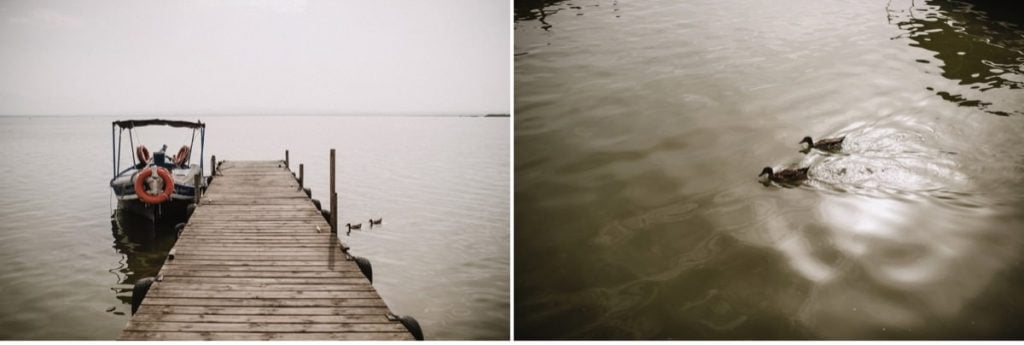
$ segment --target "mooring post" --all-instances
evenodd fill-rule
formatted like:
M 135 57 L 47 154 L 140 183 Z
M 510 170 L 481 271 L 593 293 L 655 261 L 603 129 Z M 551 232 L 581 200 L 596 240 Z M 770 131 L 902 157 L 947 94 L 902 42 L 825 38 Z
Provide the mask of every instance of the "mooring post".
M 300 163 L 299 168 L 299 176 L 298 180 L 299 184 L 299 190 L 303 189 L 304 185 L 304 164 Z
M 202 178 L 203 177 L 198 174 L 194 176 L 194 202 L 197 206 L 199 204 L 201 195 L 201 188 L 200 186 Z
M 332 193 L 332 205 L 334 209 L 334 210 L 331 214 L 331 222 L 332 226 L 336 229 L 338 228 L 338 214 L 337 216 L 338 208 L 338 195 L 335 191 L 335 193 Z
M 217 171 L 216 160 L 215 155 L 211 155 L 211 172 L 210 176 L 215 176 Z
M 331 148 L 330 153 L 330 188 L 329 192 L 330 198 L 330 211 L 331 213 L 330 218 L 330 223 L 332 232 L 338 232 L 337 219 L 337 199 L 335 177 L 335 149 Z
M 289 163 L 289 152 L 287 149 L 285 152 L 285 168 L 289 170 L 290 170 Z

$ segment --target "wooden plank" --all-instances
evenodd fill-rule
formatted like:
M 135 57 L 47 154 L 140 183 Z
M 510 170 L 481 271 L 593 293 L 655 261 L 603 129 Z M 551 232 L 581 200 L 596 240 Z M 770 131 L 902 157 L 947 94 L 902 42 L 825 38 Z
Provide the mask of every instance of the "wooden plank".
M 184 232 L 191 235 L 206 234 L 214 236 L 223 233 L 272 233 L 277 232 L 287 234 L 291 233 L 298 234 L 310 234 L 314 233 L 325 234 L 330 232 L 325 232 L 323 226 L 326 226 L 326 222 L 322 224 L 305 222 L 283 225 L 261 224 L 244 223 L 236 222 L 220 224 L 212 224 L 212 222 L 207 222 L 210 224 L 188 224 Z M 320 226 L 319 232 L 316 226 Z
M 197 248 L 182 248 L 175 253 L 183 256 L 187 255 L 216 257 L 231 256 L 248 256 L 270 258 L 282 256 L 285 257 L 311 256 L 323 257 L 336 256 L 344 256 L 340 249 L 340 244 L 338 248 L 333 248 L 313 250 L 279 250 L 257 251 L 236 250 L 234 251 L 212 250 Z
M 332 233 L 318 232 L 313 229 L 304 228 L 296 229 L 293 228 L 292 233 L 264 233 L 247 231 L 245 232 L 234 232 L 222 231 L 203 233 L 187 232 L 183 232 L 178 241 L 204 241 L 209 240 L 226 241 L 314 241 L 317 243 L 329 243 L 334 237 Z
M 327 253 L 292 253 L 292 255 L 265 255 L 259 252 L 249 253 L 237 253 L 234 255 L 222 252 L 215 255 L 205 255 L 185 253 L 178 253 L 172 261 L 173 264 L 194 265 L 236 265 L 229 262 L 242 262 L 242 265 L 286 265 L 279 262 L 289 262 L 293 265 L 306 265 L 304 263 L 312 263 L 308 266 L 316 266 L 325 264 L 329 262 L 335 262 L 345 260 L 345 255 L 341 253 L 334 255 Z
M 318 254 L 344 256 L 339 246 L 311 246 L 295 247 L 291 246 L 285 247 L 256 246 L 250 244 L 242 245 L 232 245 L 223 244 L 219 245 L 195 246 L 188 249 L 191 251 L 216 251 L 226 255 L 238 254 L 239 255 L 263 255 L 263 253 L 291 253 L 297 255 L 313 255 Z
M 307 285 L 321 285 L 328 286 L 332 285 L 351 284 L 355 281 L 363 283 L 368 283 L 367 279 L 361 276 L 348 278 L 344 277 L 303 277 L 299 278 L 295 277 L 289 277 L 285 278 L 277 277 L 244 277 L 196 276 L 178 276 L 172 280 L 178 283 L 216 283 L 235 284 L 238 286 L 244 286 L 247 284 L 284 284 Z
M 278 259 L 274 260 L 258 260 L 252 261 L 230 260 L 195 260 L 182 257 L 183 258 L 173 260 L 172 264 L 176 267 L 183 266 L 242 266 L 246 267 L 255 266 L 303 266 L 307 267 L 318 266 L 324 266 L 330 263 L 335 263 L 344 261 L 348 262 L 343 258 L 333 261 L 326 260 L 320 261 L 306 261 Z
M 218 237 L 216 244 L 244 244 L 249 243 L 277 245 L 278 244 L 286 244 L 290 245 L 297 244 L 301 245 L 310 244 L 322 245 L 323 244 L 329 244 L 329 237 L 321 237 L 307 236 L 287 238 L 273 237 L 265 237 L 261 238 L 240 236 L 232 237 Z M 208 240 L 197 236 L 189 236 L 183 235 L 178 241 L 181 243 L 188 243 L 192 242 L 203 243 L 212 243 Z
M 350 265 L 331 264 L 324 264 L 306 267 L 307 266 L 236 266 L 214 265 L 186 265 L 176 264 L 174 268 L 195 271 L 221 271 L 244 272 L 315 272 L 330 271 L 343 272 L 358 271 L 358 269 L 350 267 Z
M 366 280 L 357 280 L 353 279 L 349 284 L 319 284 L 311 285 L 289 284 L 226 284 L 167 282 L 160 282 L 159 286 L 161 290 L 180 290 L 197 291 L 201 290 L 220 291 L 362 291 L 373 290 L 373 286 L 369 284 Z
M 194 225 L 228 226 L 232 225 L 241 226 L 260 226 L 264 227 L 279 226 L 296 226 L 317 225 L 326 224 L 326 220 L 321 217 L 304 216 L 299 219 L 257 219 L 237 217 L 235 218 L 226 218 L 211 220 L 197 219 L 194 223 L 190 222 L 189 225 L 196 224 Z
M 333 236 L 329 233 L 318 232 L 314 231 L 307 231 L 313 229 L 302 229 L 301 232 L 282 230 L 278 233 L 267 231 L 238 231 L 232 232 L 226 231 L 222 231 L 203 233 L 190 233 L 186 232 L 182 234 L 181 238 L 186 238 L 198 240 L 210 240 L 214 241 L 219 240 L 242 239 L 284 240 L 315 239 L 325 242 L 329 242 Z
M 234 253 L 247 253 L 259 255 L 265 252 L 268 256 L 271 253 L 293 253 L 298 255 L 305 254 L 312 254 L 323 253 L 329 255 L 343 255 L 340 251 L 340 245 L 332 246 L 306 247 L 287 247 L 257 246 L 227 246 L 210 245 L 206 246 L 193 246 L 186 249 L 190 251 L 219 252 L 226 255 Z
M 144 301 L 145 304 L 154 305 L 204 306 L 227 306 L 250 307 L 384 307 L 386 306 L 382 300 L 378 298 L 356 299 L 297 299 L 291 298 L 269 299 L 239 299 L 205 298 L 171 298 L 147 295 Z
M 184 306 L 168 305 L 160 306 L 143 304 L 135 315 L 144 314 L 190 314 L 213 315 L 285 315 L 289 316 L 300 315 L 385 315 L 389 310 L 385 307 L 229 307 L 207 306 Z
M 258 271 L 254 272 L 244 271 L 202 270 L 190 270 L 182 269 L 176 266 L 169 266 L 166 272 L 160 271 L 165 277 L 177 276 L 200 277 L 231 277 L 240 278 L 244 277 L 249 278 L 354 278 L 363 277 L 361 273 L 357 271 L 316 271 L 312 272 L 291 270 L 287 271 Z
M 286 255 L 266 255 L 262 253 L 254 252 L 256 253 L 244 253 L 245 255 L 223 255 L 223 253 L 211 254 L 177 253 L 175 259 L 170 263 L 177 264 L 192 264 L 189 260 L 228 260 L 251 261 L 255 264 L 262 261 L 278 260 L 293 261 L 313 261 L 324 262 L 328 260 L 339 260 L 344 259 L 343 255 L 339 254 L 333 257 L 327 253 L 306 255 L 302 254 L 298 255 L 290 253 Z
M 192 314 L 151 313 L 134 316 L 131 321 L 142 322 L 192 322 L 215 323 L 313 323 L 324 324 L 357 323 L 365 324 L 376 323 L 392 323 L 384 313 L 373 315 L 214 315 Z
M 287 212 L 310 211 L 314 211 L 316 208 L 308 208 L 313 202 L 309 199 L 305 199 L 300 202 L 296 202 L 289 205 L 254 205 L 251 207 L 243 205 L 203 205 L 208 207 L 201 207 L 196 210 L 202 210 L 211 214 L 218 214 L 226 212 L 250 212 L 254 211 L 275 212 Z M 283 198 L 287 200 L 291 198 Z
M 300 257 L 305 256 L 318 257 L 345 256 L 340 250 L 293 251 L 287 250 L 265 251 L 233 251 L 205 250 L 192 248 L 176 253 L 182 256 L 190 255 L 200 257 L 234 257 L 238 256 L 245 257 L 259 257 L 263 258 L 284 257 Z
M 345 256 L 341 254 L 333 256 L 327 253 L 319 254 L 314 254 L 274 253 L 274 255 L 256 252 L 252 253 L 244 253 L 248 255 L 232 255 L 221 252 L 213 254 L 208 253 L 205 254 L 201 253 L 177 253 L 173 263 L 178 264 L 189 264 L 188 260 L 218 260 L 251 261 L 282 260 L 305 261 L 339 260 Z
M 318 233 L 315 229 L 303 228 L 296 229 L 292 228 L 293 233 L 264 233 L 248 231 L 244 232 L 230 232 L 226 230 L 222 231 L 203 233 L 199 233 L 184 231 L 178 241 L 194 240 L 242 241 L 245 240 L 249 241 L 260 240 L 266 241 L 270 240 L 301 241 L 314 241 L 317 243 L 330 243 L 333 237 L 331 233 L 320 232 Z
M 205 223 L 229 222 L 267 222 L 292 223 L 314 222 L 323 219 L 322 215 L 314 214 L 295 214 L 287 215 L 259 214 L 255 213 L 250 215 L 230 214 L 219 215 L 216 221 L 208 221 Z M 202 224 L 202 221 L 197 221 L 196 224 Z
M 240 251 L 265 251 L 274 250 L 285 251 L 292 250 L 297 252 L 303 250 L 313 251 L 318 250 L 322 252 L 326 252 L 339 250 L 340 245 L 318 244 L 283 244 L 278 246 L 253 244 L 214 244 L 202 245 L 196 244 L 190 247 L 191 249 L 210 250 L 222 250 L 227 251 L 231 250 Z
M 222 198 L 218 196 L 212 197 L 205 195 L 201 200 L 201 204 L 206 205 L 302 205 L 309 202 L 309 199 L 299 198 L 286 198 L 264 199 L 240 198 L 230 198 L 228 197 Z
M 265 225 L 239 224 L 208 225 L 190 225 L 185 228 L 183 235 L 194 236 L 216 236 L 229 235 L 248 234 L 272 236 L 290 236 L 311 235 L 315 234 L 322 235 L 328 235 L 327 238 L 331 238 L 331 233 L 325 230 L 326 223 L 320 224 L 294 224 L 277 226 L 271 225 Z
M 368 332 L 340 333 L 287 333 L 231 332 L 150 332 L 126 331 L 122 339 L 127 340 L 238 340 L 242 341 L 247 340 L 251 341 L 264 340 L 377 340 L 413 340 L 409 332 L 386 332 L 372 333 Z
M 216 245 L 227 246 L 271 246 L 279 244 L 285 245 L 290 247 L 301 246 L 330 246 L 325 241 L 314 239 L 296 239 L 288 241 L 284 241 L 272 239 L 224 239 L 216 242 Z M 186 244 L 200 244 L 198 243 L 207 244 L 212 242 L 199 239 L 187 238 L 182 238 L 179 242 Z
M 245 265 L 233 265 L 216 263 L 212 264 L 198 264 L 188 261 L 184 261 L 174 260 L 166 266 L 170 269 L 178 270 L 237 271 L 282 271 L 286 272 L 303 271 L 308 271 L 312 272 L 328 270 L 341 272 L 346 271 L 358 271 L 357 266 L 347 264 L 346 258 L 339 258 L 335 260 L 327 259 L 313 265 L 309 265 L 289 264 L 281 262 L 263 265 L 260 263 L 268 261 L 253 261 L 253 264 Z
M 300 216 L 319 216 L 320 212 L 312 208 L 308 208 L 304 209 L 293 209 L 271 210 L 264 209 L 244 210 L 209 210 L 201 209 L 194 215 L 203 216 L 208 214 L 215 215 L 219 218 L 223 218 L 225 216 L 237 216 L 258 215 L 289 216 L 297 215 Z
M 208 332 L 266 332 L 270 333 L 285 332 L 293 333 L 298 332 L 332 333 L 339 332 L 401 332 L 406 330 L 400 323 L 377 323 L 361 324 L 345 323 L 323 324 L 312 323 L 302 324 L 225 323 L 181 322 L 148 322 L 131 320 L 125 330 L 134 331 L 185 331 Z
M 213 252 L 221 253 L 223 255 L 264 255 L 283 254 L 306 255 L 314 255 L 318 254 L 344 256 L 339 246 L 313 247 L 283 247 L 277 248 L 262 246 L 264 247 L 242 246 L 197 246 L 187 249 L 190 251 Z
M 338 291 L 305 291 L 301 290 L 285 291 L 226 291 L 192 290 L 164 289 L 155 288 L 151 291 L 160 291 L 155 295 L 165 298 L 195 298 L 242 299 L 352 299 L 371 299 L 380 297 L 373 291 L 350 291 L 346 290 Z
M 237 220 L 227 221 L 201 220 L 197 220 L 194 222 L 188 223 L 186 231 L 189 229 L 201 229 L 205 231 L 216 231 L 221 230 L 225 231 L 246 230 L 260 231 L 265 230 L 315 230 L 316 226 L 322 226 L 327 224 L 325 219 L 323 223 L 316 221 L 280 221 L 276 224 L 271 222 L 264 222 L 256 223 Z

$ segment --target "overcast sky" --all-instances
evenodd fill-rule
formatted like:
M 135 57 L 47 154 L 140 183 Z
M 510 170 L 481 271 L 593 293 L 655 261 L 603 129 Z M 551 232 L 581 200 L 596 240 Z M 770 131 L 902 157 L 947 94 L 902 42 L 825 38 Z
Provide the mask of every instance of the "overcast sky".
M 142 115 L 199 114 L 468 114 L 510 113 L 510 6 L 507 1 L 481 0 L 336 1 L 330 0 L 94 1 L 0 0 L 0 115 L 138 114 Z

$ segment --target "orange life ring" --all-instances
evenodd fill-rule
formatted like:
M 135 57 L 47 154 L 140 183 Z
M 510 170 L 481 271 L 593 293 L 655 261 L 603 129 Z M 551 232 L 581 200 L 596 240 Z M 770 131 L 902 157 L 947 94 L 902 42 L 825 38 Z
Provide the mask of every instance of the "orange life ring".
M 150 158 L 150 153 L 148 149 L 143 145 L 141 145 L 137 147 L 136 152 L 136 156 L 138 159 L 140 163 L 147 163 Z
M 175 165 L 180 166 L 184 166 L 185 163 L 189 155 L 190 150 L 189 149 L 187 145 L 186 146 L 182 146 L 175 157 L 174 162 Z
M 134 190 L 140 200 L 145 203 L 150 204 L 157 204 L 162 203 L 170 199 L 174 189 L 174 181 L 172 176 L 168 170 L 159 166 L 157 169 L 157 173 L 164 181 L 164 189 L 162 193 L 155 195 L 151 195 L 146 192 L 144 186 L 145 181 L 152 173 L 152 168 L 146 168 L 137 175 L 134 185 Z

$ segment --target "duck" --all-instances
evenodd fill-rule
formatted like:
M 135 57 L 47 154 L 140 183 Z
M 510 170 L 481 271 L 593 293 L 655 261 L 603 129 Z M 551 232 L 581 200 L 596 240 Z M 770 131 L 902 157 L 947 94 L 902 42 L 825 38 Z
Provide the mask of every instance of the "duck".
M 840 137 L 836 138 L 832 138 L 822 139 L 815 143 L 810 136 L 805 136 L 800 142 L 800 144 L 807 143 L 808 147 L 800 151 L 805 153 L 809 151 L 813 148 L 823 151 L 832 152 L 839 152 L 842 148 L 842 144 L 845 139 L 845 136 Z
M 776 172 L 770 167 L 765 167 L 758 176 L 759 177 L 767 175 L 767 178 L 763 184 L 768 185 L 770 180 L 780 184 L 799 184 L 808 178 L 808 173 L 809 167 L 794 169 L 784 169 Z
M 381 225 L 382 223 L 382 218 L 379 218 L 375 220 L 371 218 L 370 220 L 369 218 L 369 223 L 371 228 L 375 225 Z
M 356 230 L 360 230 L 362 224 L 360 223 L 353 225 L 350 223 L 346 223 L 346 227 L 348 228 L 346 235 L 350 235 L 352 230 L 354 229 Z

